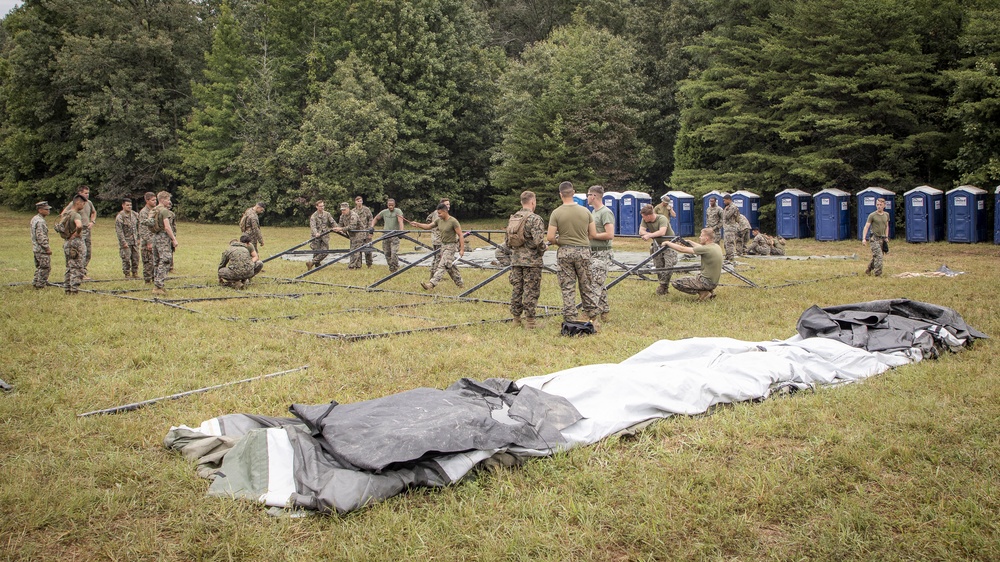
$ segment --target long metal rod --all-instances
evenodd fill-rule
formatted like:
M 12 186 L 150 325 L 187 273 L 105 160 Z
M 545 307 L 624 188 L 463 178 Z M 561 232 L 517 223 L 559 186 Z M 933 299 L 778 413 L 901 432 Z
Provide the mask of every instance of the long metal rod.
M 605 286 L 605 289 L 609 290 L 614 286 L 639 270 L 646 264 L 653 260 L 658 255 L 668 248 L 664 247 L 660 247 L 657 251 L 651 254 L 645 259 L 626 271 L 613 281 Z
M 470 294 L 474 292 L 498 278 L 509 271 L 512 266 L 506 266 L 489 277 L 485 280 L 477 284 L 459 295 L 461 297 L 465 297 Z
M 261 263 L 265 263 L 271 260 L 286 254 L 310 243 L 313 241 L 323 237 L 332 232 L 332 230 L 328 230 L 318 236 L 309 239 L 304 242 L 278 253 L 271 256 L 261 261 Z
M 193 394 L 201 393 L 216 389 L 243 383 L 270 378 L 308 369 L 309 365 L 305 365 L 300 367 L 283 371 L 249 378 L 179 393 L 115 407 L 78 414 L 77 417 L 86 417 L 99 414 L 113 414 L 123 412 L 132 411 L 157 402 L 176 399 Z

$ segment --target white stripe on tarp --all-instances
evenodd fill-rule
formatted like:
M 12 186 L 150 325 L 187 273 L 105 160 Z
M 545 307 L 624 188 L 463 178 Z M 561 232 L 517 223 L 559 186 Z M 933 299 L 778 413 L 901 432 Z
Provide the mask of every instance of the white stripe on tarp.
M 218 418 L 212 418 L 205 421 L 200 425 L 199 431 L 208 435 L 217 436 L 221 436 L 222 432 L 220 424 Z
M 268 463 L 268 488 L 266 493 L 261 496 L 260 501 L 268 506 L 283 507 L 288 505 L 292 494 L 295 493 L 295 487 L 293 473 L 293 465 L 294 451 L 284 428 L 269 428 L 266 430 Z

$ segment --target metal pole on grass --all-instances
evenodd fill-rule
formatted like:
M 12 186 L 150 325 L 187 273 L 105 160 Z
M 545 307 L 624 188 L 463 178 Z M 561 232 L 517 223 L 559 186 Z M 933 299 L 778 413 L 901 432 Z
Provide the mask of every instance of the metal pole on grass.
M 207 391 L 243 383 L 275 377 L 307 369 L 310 365 L 305 365 L 300 367 L 283 371 L 216 385 L 166 396 L 151 399 L 135 403 L 99 410 L 78 414 L 77 417 L 86 417 L 99 414 L 111 414 L 132 411 L 160 401 L 176 399 L 193 394 L 207 392 Z

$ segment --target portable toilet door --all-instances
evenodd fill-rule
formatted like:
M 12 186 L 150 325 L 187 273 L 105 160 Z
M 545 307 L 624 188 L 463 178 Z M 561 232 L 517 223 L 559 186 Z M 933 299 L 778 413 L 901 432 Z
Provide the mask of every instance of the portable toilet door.
M 703 213 L 702 220 L 703 227 L 707 227 L 707 212 L 710 200 L 715 200 L 718 207 L 723 208 L 723 201 L 724 193 L 717 190 L 714 190 L 702 196 Z
M 947 204 L 947 223 L 948 241 L 952 243 L 976 243 L 985 240 L 986 222 L 985 199 L 987 192 L 975 186 L 961 186 L 945 193 Z
M 622 193 L 619 205 L 618 223 L 620 232 L 616 233 L 623 235 L 637 235 L 638 231 L 639 209 L 638 203 L 640 192 L 632 191 L 627 191 Z
M 895 235 L 896 206 L 895 201 L 896 194 L 892 191 L 881 187 L 869 187 L 856 194 L 858 211 L 857 218 L 857 239 L 860 240 L 868 217 L 871 213 L 876 211 L 876 203 L 878 198 L 884 198 L 886 202 L 885 212 L 889 214 L 889 237 L 894 239 Z
M 850 193 L 834 188 L 827 188 L 813 195 L 815 207 L 815 218 L 816 222 L 815 233 L 815 239 L 822 241 L 836 241 L 848 239 L 849 233 L 849 205 Z
M 616 219 L 615 234 L 621 234 L 621 220 L 620 209 L 619 209 L 622 196 L 622 193 L 614 191 L 606 191 L 602 199 L 603 203 L 612 211 Z
M 904 193 L 906 241 L 910 243 L 935 242 L 942 239 L 943 211 L 943 191 L 925 185 L 914 188 Z M 861 228 L 863 233 L 863 222 Z
M 760 196 L 749 191 L 743 190 L 739 190 L 732 194 L 733 203 L 739 208 L 741 213 L 747 218 L 752 228 L 759 228 L 760 223 L 759 218 Z
M 576 193 L 573 197 L 574 201 L 579 205 L 587 208 L 589 211 L 593 211 L 593 208 L 588 204 L 587 199 L 587 194 L 582 194 Z
M 1000 209 L 1000 186 L 997 186 L 995 191 L 994 212 L 994 244 L 1000 244 L 1000 212 L 997 211 Z
M 808 193 L 798 189 L 790 188 L 780 192 L 775 196 L 776 208 L 776 234 L 787 239 L 811 237 L 811 231 L 809 227 L 809 213 L 811 209 L 812 199 Z
M 695 232 L 694 213 L 694 196 L 682 191 L 670 191 L 666 193 L 672 202 L 674 210 L 677 216 L 671 218 L 671 226 L 676 234 L 680 236 L 693 236 Z

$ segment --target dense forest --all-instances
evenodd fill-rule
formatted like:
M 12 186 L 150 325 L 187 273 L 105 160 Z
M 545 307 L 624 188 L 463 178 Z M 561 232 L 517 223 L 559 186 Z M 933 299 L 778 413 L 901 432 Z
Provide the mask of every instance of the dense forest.
M 900 193 L 922 183 L 945 189 L 965 183 L 990 188 L 1000 182 L 1000 0 L 198 0 L 27 0 L 0 24 L 0 203 L 26 210 L 38 199 L 65 201 L 79 184 L 88 184 L 108 211 L 122 198 L 165 189 L 174 193 L 180 215 L 192 220 L 233 221 L 254 201 L 267 201 L 267 222 L 303 222 L 316 199 L 339 201 L 359 193 L 373 203 L 393 196 L 403 209 L 428 209 L 439 197 L 449 196 L 463 217 L 500 215 L 516 206 L 516 194 L 527 188 L 541 193 L 540 209 L 552 209 L 559 181 L 660 193 L 672 188 L 698 196 L 712 190 L 751 190 L 767 200 L 790 186 L 810 192 L 833 186 L 851 192 L 876 184 Z

